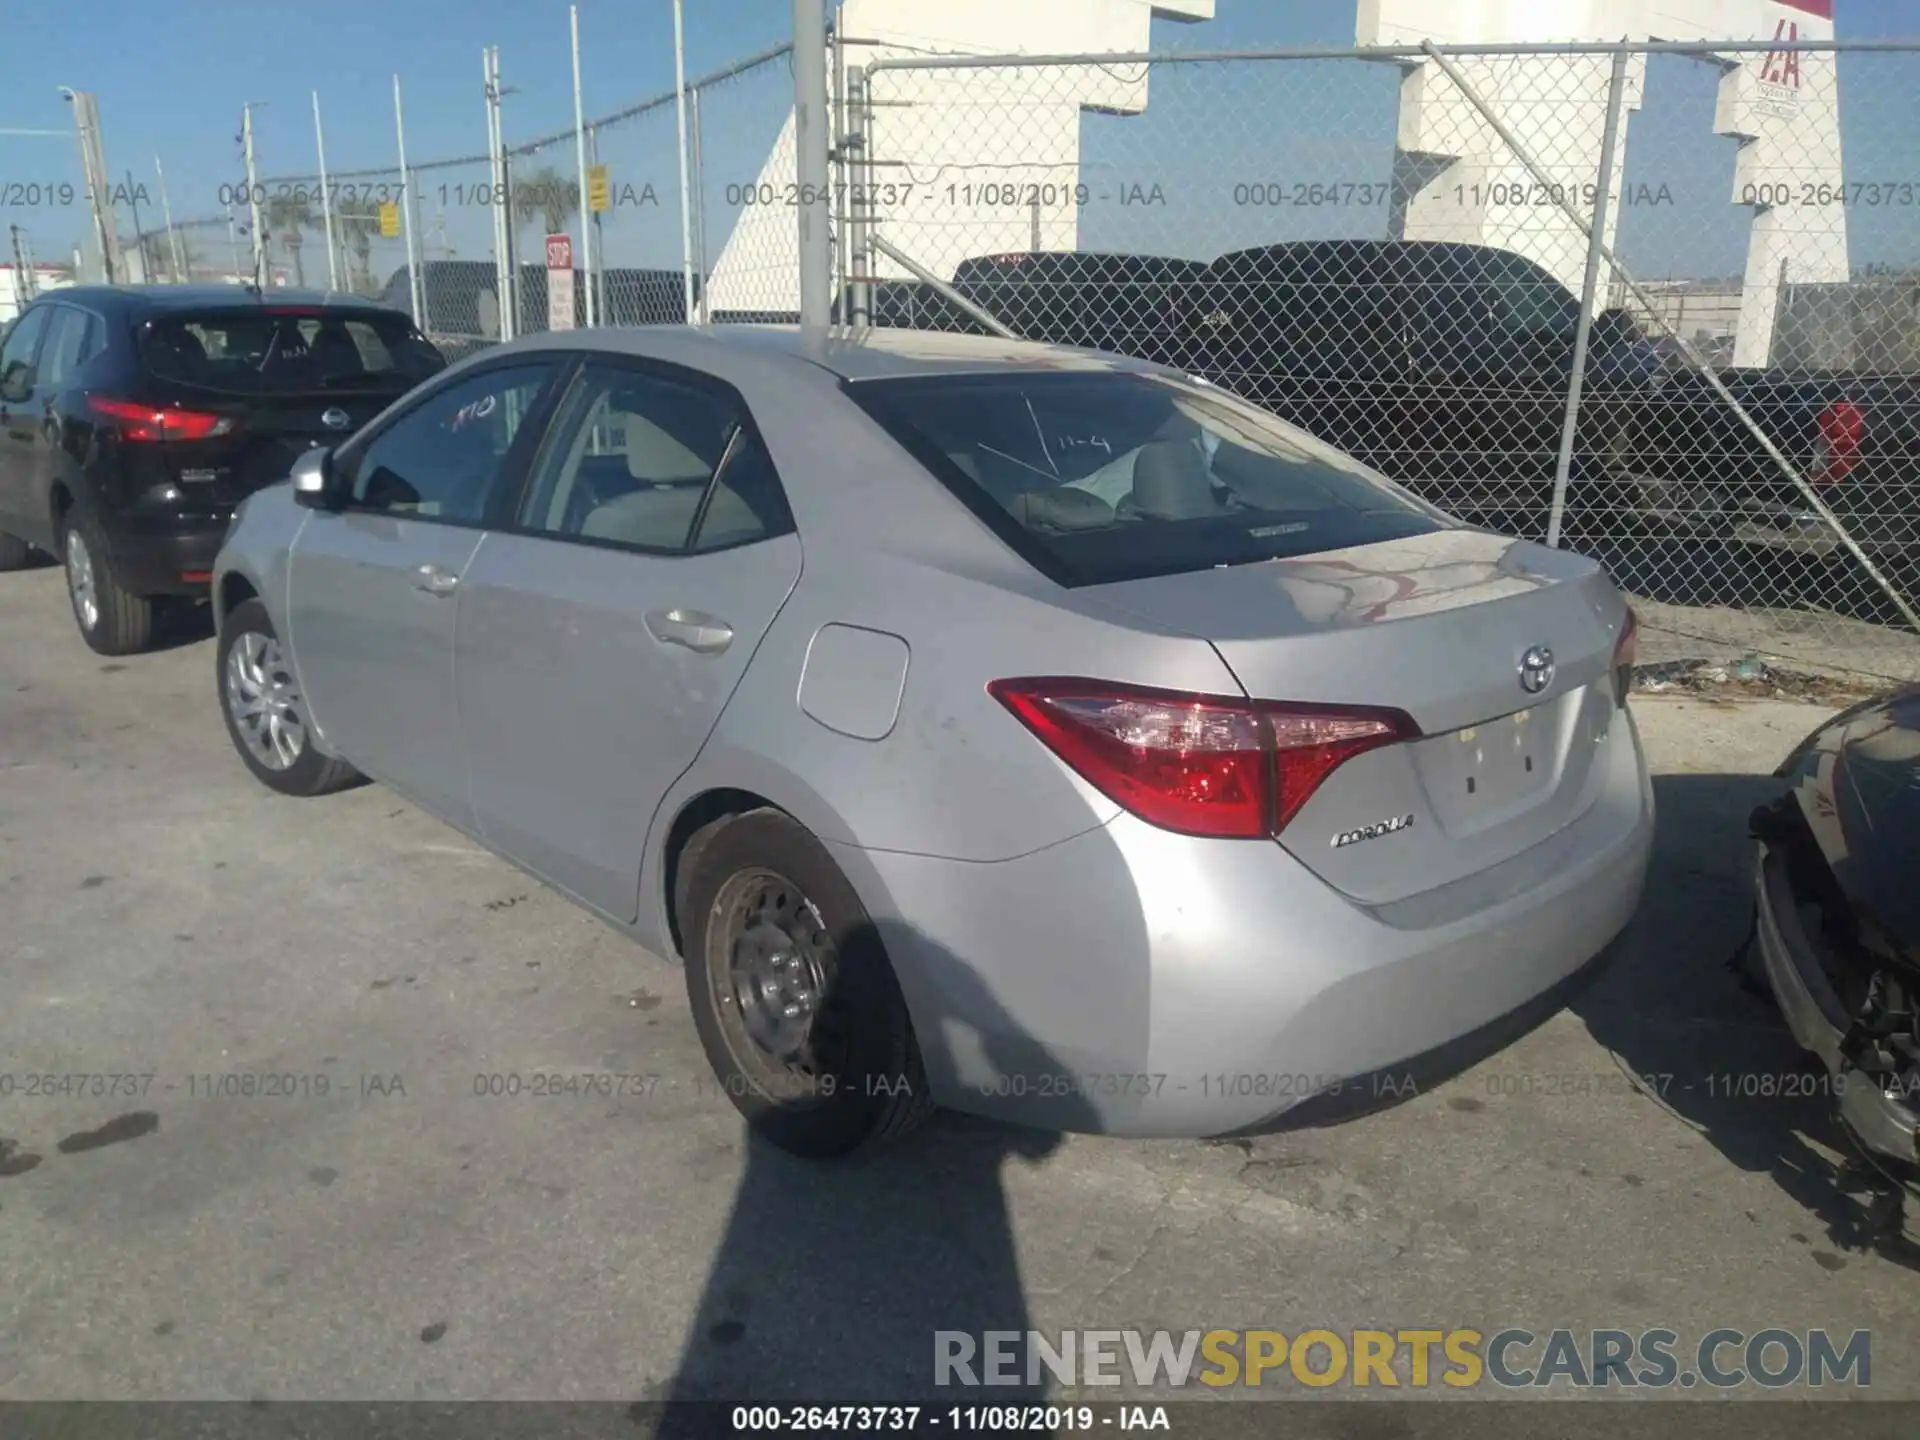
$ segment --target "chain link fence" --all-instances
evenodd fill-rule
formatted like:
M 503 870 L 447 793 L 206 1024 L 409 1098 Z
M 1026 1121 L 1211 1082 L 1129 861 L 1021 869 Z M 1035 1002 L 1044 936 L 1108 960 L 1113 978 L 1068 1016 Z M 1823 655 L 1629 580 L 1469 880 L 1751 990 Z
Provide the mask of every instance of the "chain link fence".
M 876 324 L 994 331 L 1133 354 L 1189 369 L 1308 428 L 1465 519 L 1591 553 L 1606 564 L 1680 653 L 1700 645 L 1902 679 L 1920 671 L 1920 183 L 1911 95 L 1920 91 L 1920 46 L 1649 45 L 1127 56 L 886 58 L 857 69 L 842 92 L 849 130 L 862 138 L 837 173 L 852 312 Z
M 1920 91 L 1920 45 L 1742 42 L 1024 56 L 918 56 L 849 36 L 830 48 L 832 292 L 838 322 L 1007 334 L 1128 353 L 1191 370 L 1310 429 L 1464 519 L 1594 554 L 1640 602 L 1654 653 L 1755 652 L 1805 666 L 1920 678 L 1920 141 L 1911 97 Z M 552 324 L 788 322 L 798 318 L 800 285 L 791 45 L 782 45 L 585 122 L 586 187 L 574 128 L 414 164 L 266 176 L 256 184 L 268 284 L 327 284 L 407 309 L 450 357 Z M 118 237 L 143 278 L 166 281 L 251 275 L 248 194 L 237 184 L 219 212 L 162 225 L 150 204 Z M 560 233 L 573 242 L 573 312 L 554 314 L 545 241 Z

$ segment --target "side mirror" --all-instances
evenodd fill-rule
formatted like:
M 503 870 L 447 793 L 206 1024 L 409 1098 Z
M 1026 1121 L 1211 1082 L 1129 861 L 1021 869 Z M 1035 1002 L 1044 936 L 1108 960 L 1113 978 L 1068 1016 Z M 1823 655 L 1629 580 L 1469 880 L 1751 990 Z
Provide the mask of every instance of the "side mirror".
M 335 474 L 332 462 L 332 453 L 328 448 L 316 446 L 302 453 L 293 463 L 291 477 L 294 497 L 297 503 L 316 509 L 332 508 L 335 502 Z

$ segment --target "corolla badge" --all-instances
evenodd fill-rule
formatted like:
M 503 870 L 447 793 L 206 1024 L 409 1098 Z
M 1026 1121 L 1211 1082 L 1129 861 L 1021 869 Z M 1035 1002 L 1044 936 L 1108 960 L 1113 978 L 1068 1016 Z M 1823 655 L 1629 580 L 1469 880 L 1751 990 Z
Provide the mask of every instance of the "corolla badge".
M 1410 827 L 1415 819 L 1411 813 L 1365 826 L 1336 833 L 1331 842 L 1333 848 L 1344 848 L 1350 845 L 1396 833 Z
M 1536 645 L 1529 648 L 1520 659 L 1518 670 L 1519 680 L 1523 690 L 1530 694 L 1539 694 L 1551 684 L 1556 674 L 1556 663 L 1551 649 L 1543 645 Z
M 351 421 L 347 412 L 337 407 L 331 407 L 324 411 L 320 418 L 323 425 L 333 430 L 344 430 L 350 425 Z

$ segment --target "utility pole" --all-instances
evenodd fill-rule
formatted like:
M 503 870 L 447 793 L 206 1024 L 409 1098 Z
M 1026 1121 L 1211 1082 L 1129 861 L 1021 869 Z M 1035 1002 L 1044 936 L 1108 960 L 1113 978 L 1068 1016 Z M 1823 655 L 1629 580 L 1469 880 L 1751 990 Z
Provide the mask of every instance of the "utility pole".
M 143 229 L 135 196 L 138 188 L 134 181 L 133 174 L 130 168 L 127 172 L 127 192 L 135 238 L 135 249 L 140 271 L 138 279 L 141 283 L 153 283 L 152 271 L 153 265 L 149 257 L 148 239 Z M 129 279 L 133 278 L 129 269 Z
M 590 191 L 582 91 L 578 7 L 570 4 L 570 13 L 577 178 L 579 193 L 578 213 L 581 219 L 582 267 L 585 282 L 584 313 L 586 325 L 593 328 L 599 321 L 597 299 L 593 282 L 594 266 L 593 227 L 590 222 Z
M 330 292 L 340 290 L 331 202 L 330 186 L 327 172 L 319 97 L 316 89 L 312 95 L 317 154 L 319 169 L 323 223 L 326 242 Z
M 14 300 L 17 309 L 36 297 L 38 292 L 37 275 L 26 233 L 17 223 L 9 226 L 11 235 L 14 266 L 13 279 Z
M 401 182 L 400 204 L 405 249 L 409 274 L 409 291 L 412 314 L 417 327 L 424 331 L 430 329 L 422 261 L 415 234 L 415 208 L 411 178 L 406 157 L 400 75 L 394 74 L 393 85 L 397 143 Z
M 243 144 L 245 175 L 247 185 L 253 280 L 254 288 L 263 290 L 266 285 L 266 257 L 260 201 L 260 190 L 257 177 L 253 139 L 252 113 L 255 103 L 249 102 L 243 109 Z
M 514 338 L 519 329 L 517 269 L 514 259 L 508 159 L 505 147 L 500 102 L 505 92 L 501 85 L 498 46 L 488 46 L 483 52 L 483 69 L 487 110 L 489 148 L 493 177 L 493 220 L 496 273 L 496 299 L 499 312 L 498 339 L 504 341 Z
M 694 301 L 691 212 L 683 32 L 683 0 L 673 0 L 675 48 L 677 148 L 679 164 L 683 291 L 683 308 L 682 323 L 691 324 L 697 322 Z
M 97 99 L 92 93 L 58 86 L 60 92 L 73 106 L 77 134 L 105 283 L 114 283 L 121 278 L 118 240 L 101 138 Z

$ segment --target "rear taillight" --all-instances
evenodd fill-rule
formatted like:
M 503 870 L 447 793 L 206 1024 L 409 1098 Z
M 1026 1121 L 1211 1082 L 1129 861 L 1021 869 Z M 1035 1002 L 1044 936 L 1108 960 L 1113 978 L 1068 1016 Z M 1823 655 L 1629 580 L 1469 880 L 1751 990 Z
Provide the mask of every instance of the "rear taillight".
M 1036 678 L 995 681 L 987 689 L 1072 770 L 1128 811 L 1156 826 L 1183 834 L 1222 838 L 1251 838 L 1279 834 L 1336 767 L 1364 751 L 1418 735 L 1413 720 L 1399 711 L 1260 701 L 1172 692 L 1082 679 Z
M 123 441 L 149 443 L 202 440 L 229 434 L 236 426 L 232 417 L 172 407 L 164 407 L 89 394 L 86 401 L 95 415 L 111 423 Z
M 1612 663 L 1613 682 L 1617 704 L 1624 706 L 1627 702 L 1637 661 L 1637 643 L 1638 627 L 1636 614 L 1629 605 L 1615 646 Z
M 1848 399 L 1830 404 L 1819 416 L 1817 422 L 1819 437 L 1814 465 L 1811 477 L 1816 484 L 1831 484 L 1843 479 L 1858 465 L 1867 419 L 1861 407 Z

